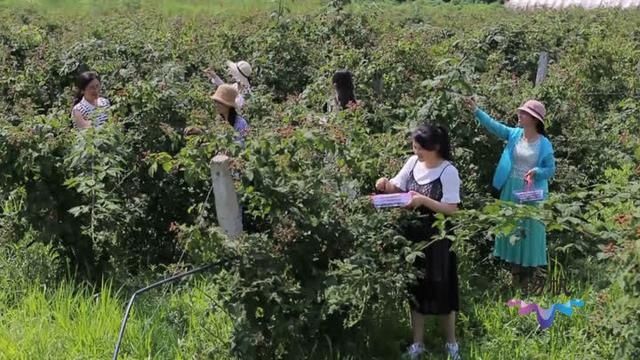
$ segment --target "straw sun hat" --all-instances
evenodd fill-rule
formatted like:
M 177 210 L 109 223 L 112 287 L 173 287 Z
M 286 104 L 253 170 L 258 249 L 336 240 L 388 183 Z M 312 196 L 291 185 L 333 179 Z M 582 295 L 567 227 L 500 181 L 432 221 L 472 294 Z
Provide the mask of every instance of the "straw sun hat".
M 213 100 L 230 107 L 235 108 L 237 107 L 236 102 L 236 97 L 238 96 L 238 92 L 236 88 L 232 85 L 226 84 L 222 84 L 217 88 L 215 92 L 211 97 Z

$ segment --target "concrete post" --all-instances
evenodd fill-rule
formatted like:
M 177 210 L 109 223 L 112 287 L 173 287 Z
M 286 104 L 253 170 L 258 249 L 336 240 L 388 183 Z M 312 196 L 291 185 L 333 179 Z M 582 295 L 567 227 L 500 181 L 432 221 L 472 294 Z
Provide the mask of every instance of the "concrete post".
M 220 226 L 231 239 L 237 238 L 243 232 L 242 218 L 237 195 L 234 186 L 230 170 L 230 158 L 225 155 L 216 155 L 211 162 L 211 175 L 215 200 L 216 213 L 218 222 Z

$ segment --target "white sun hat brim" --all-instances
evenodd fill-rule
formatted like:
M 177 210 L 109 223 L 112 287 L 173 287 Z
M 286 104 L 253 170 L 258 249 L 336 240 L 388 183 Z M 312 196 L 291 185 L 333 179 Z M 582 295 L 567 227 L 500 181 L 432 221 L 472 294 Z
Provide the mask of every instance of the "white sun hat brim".
M 227 65 L 229 69 L 230 73 L 234 80 L 235 80 L 241 83 L 246 87 L 250 87 L 249 79 L 244 75 L 242 73 L 239 69 L 237 63 L 231 61 L 227 61 Z

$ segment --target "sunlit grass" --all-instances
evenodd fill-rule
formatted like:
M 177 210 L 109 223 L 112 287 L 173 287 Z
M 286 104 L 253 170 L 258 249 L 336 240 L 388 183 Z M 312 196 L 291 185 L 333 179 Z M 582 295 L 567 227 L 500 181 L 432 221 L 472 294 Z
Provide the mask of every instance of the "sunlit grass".
M 207 14 L 214 15 L 223 14 L 227 16 L 239 16 L 276 11 L 280 5 L 280 0 L 107 0 L 103 1 L 83 0 L 0 0 L 0 7 L 13 8 L 32 8 L 49 12 L 64 13 L 73 13 L 108 12 L 112 10 L 126 8 L 159 11 L 173 14 L 200 15 Z M 282 5 L 294 13 L 303 13 L 316 9 L 326 2 L 319 0 L 283 0 Z
M 31 288 L 15 306 L 9 307 L 0 303 L 0 359 L 106 359 L 111 358 L 126 300 L 115 295 L 108 285 L 95 294 L 86 288 L 78 289 L 64 282 L 56 289 Z M 466 301 L 458 320 L 458 331 L 463 353 L 467 359 L 600 359 L 612 354 L 615 346 L 606 336 L 596 336 L 601 314 L 606 313 L 608 304 L 598 302 L 597 293 L 590 287 L 576 290 L 575 297 L 585 300 L 585 307 L 577 309 L 571 317 L 557 313 L 555 323 L 547 330 L 539 330 L 535 315 L 519 316 L 516 309 L 506 307 L 505 302 L 509 299 L 497 292 L 489 291 Z M 121 359 L 191 359 L 198 356 L 209 359 L 227 359 L 232 326 L 231 318 L 216 306 L 215 290 L 203 281 L 182 289 L 175 289 L 164 296 L 161 291 L 142 295 L 135 307 L 128 324 Z M 430 358 L 446 359 L 441 347 L 444 341 L 434 321 L 428 326 L 427 343 Z M 544 306 L 568 300 L 566 296 L 541 295 L 530 299 Z M 609 296 L 614 299 L 618 290 L 612 289 Z M 403 314 L 398 314 L 398 320 L 404 322 Z M 405 336 L 410 336 L 407 323 Z M 404 331 L 394 327 L 393 332 Z
M 15 306 L 0 305 L 0 359 L 107 359 L 112 357 L 125 303 L 124 299 L 115 295 L 108 285 L 95 294 L 87 288 L 78 288 L 63 282 L 58 288 L 47 290 L 40 288 L 30 288 Z M 202 354 L 211 359 L 226 359 L 231 328 L 230 320 L 224 312 L 212 307 L 211 297 L 215 298 L 215 290 L 203 282 L 194 284 L 187 289 L 176 290 L 163 297 L 161 292 L 145 294 L 140 297 L 129 320 L 121 352 L 121 359 L 177 359 L 185 354 Z
M 465 334 L 468 357 L 474 359 L 599 359 L 604 354 L 611 356 L 613 350 L 605 337 L 594 337 L 598 327 L 596 317 L 598 310 L 596 294 L 590 287 L 577 293 L 573 298 L 583 299 L 586 305 L 582 308 L 575 308 L 572 317 L 557 313 L 553 325 L 548 329 L 540 330 L 534 313 L 524 316 L 518 315 L 517 309 L 506 307 L 507 298 L 486 294 L 483 300 L 475 303 L 467 310 L 462 324 Z M 552 303 L 561 303 L 570 299 L 565 296 L 554 296 L 544 295 L 526 299 L 538 303 L 547 309 Z

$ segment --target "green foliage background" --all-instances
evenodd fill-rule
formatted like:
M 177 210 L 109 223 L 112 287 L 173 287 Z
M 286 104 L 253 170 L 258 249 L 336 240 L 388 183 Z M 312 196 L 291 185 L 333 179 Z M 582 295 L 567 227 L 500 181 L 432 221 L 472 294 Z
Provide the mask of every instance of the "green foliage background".
M 191 265 L 220 260 L 221 272 L 161 293 L 156 307 L 142 306 L 123 351 L 132 358 L 228 357 L 266 359 L 397 358 L 408 340 L 404 288 L 414 278 L 409 265 L 417 250 L 393 231 L 398 211 L 374 211 L 366 201 L 377 176 L 392 176 L 410 154 L 406 133 L 425 120 L 447 125 L 453 137 L 456 164 L 463 178 L 465 210 L 453 219 L 461 276 L 463 307 L 458 322 L 464 354 L 471 358 L 573 359 L 634 358 L 640 357 L 640 280 L 639 211 L 640 111 L 638 87 L 640 76 L 640 14 L 629 10 L 512 13 L 497 6 L 429 5 L 420 1 L 403 3 L 358 2 L 342 7 L 336 2 L 297 15 L 274 3 L 275 14 L 211 16 L 209 12 L 169 15 L 158 9 L 123 7 L 102 12 L 49 14 L 28 8 L 0 12 L 0 48 L 0 294 L 0 353 L 9 358 L 37 358 L 54 347 L 47 340 L 73 326 L 45 320 L 48 315 L 62 319 L 95 317 L 91 311 L 77 312 L 92 304 L 91 292 L 104 295 L 103 322 L 87 322 L 85 330 L 60 342 L 62 356 L 101 358 L 110 352 L 119 319 L 118 303 L 136 286 Z M 550 201 L 538 209 L 496 203 L 488 186 L 503 144 L 481 130 L 462 106 L 461 96 L 476 95 L 483 107 L 507 123 L 514 124 L 516 107 L 527 98 L 537 97 L 546 103 L 558 165 Z M 490 257 L 492 233 L 512 231 L 522 215 L 543 218 L 549 229 L 549 267 L 543 271 L 545 286 L 533 299 L 545 304 L 581 296 L 588 305 L 570 318 L 560 318 L 550 331 L 538 333 L 532 318 L 518 317 L 502 303 L 517 294 L 509 287 L 506 269 Z M 244 114 L 253 128 L 245 150 L 235 146 L 224 123 L 215 118 L 203 69 L 211 65 L 222 74 L 225 59 L 248 59 L 255 68 L 254 93 Z M 217 228 L 209 178 L 209 160 L 219 151 L 232 155 L 248 234 L 231 246 Z M 73 78 L 89 67 L 101 74 L 105 95 L 114 104 L 111 125 L 80 135 L 69 128 Z M 325 118 L 319 111 L 330 94 L 330 75 L 338 67 L 353 70 L 362 107 Z M 539 51 L 550 52 L 549 78 L 538 88 L 533 87 Z M 39 337 L 20 330 L 22 321 L 39 317 L 51 335 Z M 188 124 L 208 127 L 208 135 L 185 138 L 180 134 Z M 431 336 L 429 346 L 437 350 L 442 340 Z M 113 293 L 105 282 L 122 289 Z

